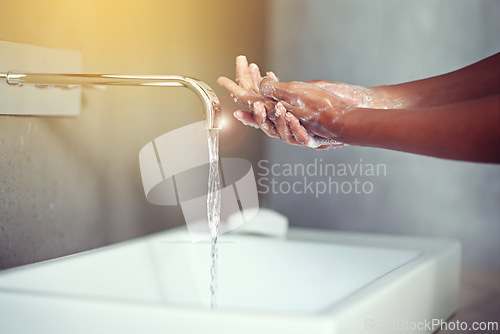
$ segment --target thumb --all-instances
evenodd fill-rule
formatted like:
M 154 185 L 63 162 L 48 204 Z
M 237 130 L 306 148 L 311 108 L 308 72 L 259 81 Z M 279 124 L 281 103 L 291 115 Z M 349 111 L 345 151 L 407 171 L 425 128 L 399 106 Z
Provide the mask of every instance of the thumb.
M 294 96 L 293 91 L 290 86 L 290 83 L 280 82 L 272 79 L 266 76 L 261 82 L 259 88 L 260 92 L 265 96 L 274 100 L 287 102 L 291 104 L 292 100 Z

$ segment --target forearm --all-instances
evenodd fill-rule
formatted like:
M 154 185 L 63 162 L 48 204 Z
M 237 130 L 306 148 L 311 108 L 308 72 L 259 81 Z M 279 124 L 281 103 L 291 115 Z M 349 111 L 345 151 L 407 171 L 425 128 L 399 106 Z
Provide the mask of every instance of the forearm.
M 381 104 L 388 103 L 390 108 L 400 109 L 403 108 L 424 108 L 461 102 L 480 98 L 494 94 L 500 94 L 500 52 L 488 58 L 456 71 L 434 77 L 401 84 L 375 87 L 371 88 L 372 92 L 376 99 L 382 102 Z
M 426 108 L 416 108 L 400 110 L 394 109 L 384 110 L 358 108 L 341 117 L 342 127 L 338 140 L 353 145 L 382 148 L 448 159 L 482 162 L 500 162 L 500 95 L 497 94 L 482 98 L 455 104 Z

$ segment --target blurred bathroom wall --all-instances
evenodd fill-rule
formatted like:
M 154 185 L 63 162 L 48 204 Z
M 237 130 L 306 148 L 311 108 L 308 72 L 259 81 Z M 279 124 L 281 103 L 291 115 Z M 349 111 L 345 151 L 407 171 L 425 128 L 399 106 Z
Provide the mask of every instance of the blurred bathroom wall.
M 0 269 L 60 256 L 127 239 L 182 224 L 184 220 L 179 207 L 154 206 L 145 200 L 138 164 L 138 153 L 143 146 L 157 136 L 184 125 L 203 119 L 201 104 L 193 93 L 182 88 L 109 87 L 106 91 L 84 88 L 81 115 L 77 117 L 38 117 L 0 116 Z M 1 0 L 0 5 L 0 40 L 51 47 L 77 50 L 83 54 L 83 73 L 164 74 L 180 74 L 195 77 L 205 81 L 218 92 L 226 115 L 236 108 L 233 103 L 217 86 L 215 81 L 219 75 L 234 77 L 234 58 L 239 54 L 246 54 L 255 61 L 265 64 L 265 25 L 266 5 L 264 0 L 232 1 L 201 1 L 151 0 L 133 1 Z M 263 137 L 239 125 L 228 116 L 221 138 L 221 156 L 240 157 L 255 161 L 259 158 L 259 140 Z M 5 68 L 0 64 L 0 71 L 14 70 Z M 180 137 L 177 145 L 183 145 Z
M 261 184 L 259 188 L 263 194 L 263 205 L 279 210 L 290 218 L 292 225 L 343 230 L 447 237 L 458 238 L 464 243 L 464 266 L 500 270 L 500 248 L 498 243 L 500 234 L 500 166 L 449 161 L 369 148 L 349 147 L 323 152 L 293 147 L 271 139 L 266 139 L 266 162 L 261 163 L 264 168 L 256 168 Z M 270 37 L 268 43 L 269 65 L 283 81 L 323 79 L 367 86 L 399 83 L 441 74 L 463 67 L 500 51 L 500 2 L 493 0 L 486 1 L 448 0 L 444 1 L 380 0 L 333 1 L 329 0 L 272 0 L 269 18 Z M 293 176 L 283 176 L 285 164 L 302 165 L 314 163 L 318 166 L 333 164 L 369 169 L 369 164 L 386 166 L 375 175 L 335 176 L 330 180 L 317 172 L 305 181 L 300 171 Z M 345 186 L 338 191 L 333 187 L 324 194 L 311 193 L 310 189 L 304 190 L 311 180 L 321 193 L 324 184 L 332 181 Z M 297 190 L 308 194 L 296 194 L 287 187 L 297 181 Z M 274 174 L 265 175 L 272 164 L 277 164 Z M 273 177 L 275 182 L 276 192 L 271 187 Z M 358 181 L 358 194 L 354 189 Z

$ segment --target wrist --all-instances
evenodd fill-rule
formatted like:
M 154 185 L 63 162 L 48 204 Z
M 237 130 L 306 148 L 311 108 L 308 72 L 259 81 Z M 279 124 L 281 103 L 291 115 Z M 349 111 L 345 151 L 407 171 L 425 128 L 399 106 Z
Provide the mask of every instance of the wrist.
M 373 97 L 373 102 L 370 108 L 375 109 L 402 109 L 411 107 L 412 105 L 409 98 L 399 86 L 400 85 L 389 85 L 387 86 L 381 86 L 373 87 L 369 88 L 370 92 Z
M 382 110 L 365 108 L 355 108 L 344 114 L 336 121 L 337 131 L 337 140 L 349 145 L 366 146 L 366 138 L 370 136 L 371 128 L 370 123 L 373 117 L 376 117 L 377 113 L 382 112 Z

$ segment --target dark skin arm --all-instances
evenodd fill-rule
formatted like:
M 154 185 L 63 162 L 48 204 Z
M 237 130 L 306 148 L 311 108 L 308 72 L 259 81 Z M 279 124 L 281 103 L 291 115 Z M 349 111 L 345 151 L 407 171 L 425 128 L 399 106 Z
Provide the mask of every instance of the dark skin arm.
M 405 108 L 422 108 L 450 104 L 467 101 L 484 97 L 490 95 L 496 95 L 500 94 L 500 52 L 494 55 L 461 69 L 445 74 L 425 79 L 395 85 L 374 87 L 375 94 L 379 94 L 383 95 L 388 99 L 402 101 Z
M 237 111 L 234 116 L 246 123 L 258 126 L 270 136 L 278 137 L 292 144 L 321 149 L 341 146 L 338 142 L 354 145 L 383 148 L 449 159 L 483 162 L 500 162 L 500 53 L 462 69 L 444 75 L 402 84 L 369 88 L 327 81 L 281 83 L 274 77 L 262 78 L 258 75 L 249 75 L 251 85 L 242 85 L 241 75 L 238 86 L 226 78 L 220 78 L 219 83 L 232 94 L 237 92 L 238 102 L 245 104 L 249 111 Z M 310 145 L 313 140 L 329 141 L 335 140 L 336 145 Z M 244 64 L 240 60 L 239 73 L 245 73 Z M 264 109 L 267 116 L 261 115 Z
M 448 159 L 481 162 L 500 163 L 500 95 L 490 95 L 485 97 L 458 103 L 426 108 L 421 108 L 394 110 L 381 110 L 361 109 L 355 110 L 345 116 L 339 140 L 354 145 L 383 148 Z

